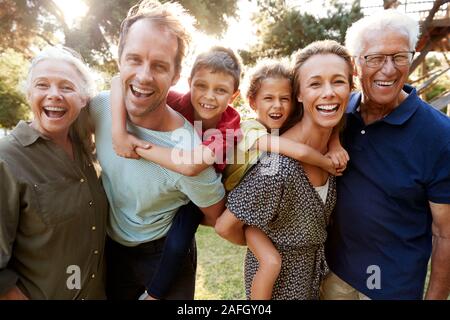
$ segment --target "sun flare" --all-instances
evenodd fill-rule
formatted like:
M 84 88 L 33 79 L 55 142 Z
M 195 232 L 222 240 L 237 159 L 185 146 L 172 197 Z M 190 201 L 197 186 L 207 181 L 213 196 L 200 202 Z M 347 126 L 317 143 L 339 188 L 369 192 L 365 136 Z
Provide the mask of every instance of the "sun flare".
M 80 17 L 84 16 L 87 12 L 88 8 L 84 2 L 83 1 L 63 0 L 54 0 L 54 1 L 61 10 L 63 12 L 65 21 L 69 27 L 73 26 Z

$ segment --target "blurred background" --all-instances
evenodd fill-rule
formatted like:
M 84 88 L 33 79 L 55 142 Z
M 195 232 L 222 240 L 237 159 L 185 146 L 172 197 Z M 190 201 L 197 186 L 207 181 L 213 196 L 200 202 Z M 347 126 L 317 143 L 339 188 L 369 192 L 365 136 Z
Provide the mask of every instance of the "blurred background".
M 282 0 L 179 0 L 181 4 L 197 19 L 197 29 L 190 55 L 185 61 L 182 77 L 175 89 L 182 92 L 188 90 L 187 80 L 193 56 L 215 44 L 227 46 L 238 52 L 246 68 L 253 65 L 257 59 L 264 57 L 289 57 L 292 53 L 313 41 L 328 38 L 344 43 L 346 29 L 351 23 L 377 10 L 392 8 L 405 12 L 421 22 L 423 30 L 409 81 L 418 88 L 422 97 L 444 112 L 450 112 L 447 107 L 450 102 L 450 74 L 448 54 L 450 50 L 450 0 L 425 1 L 411 0 L 398 1 L 394 0 L 310 0 L 304 1 Z M 110 77 L 117 72 L 116 58 L 119 26 L 130 7 L 139 0 L 0 0 L 0 136 L 5 134 L 21 119 L 29 119 L 30 113 L 20 87 L 30 60 L 37 51 L 48 45 L 62 44 L 71 47 L 81 53 L 85 60 L 96 72 L 99 89 L 108 89 Z M 251 115 L 243 100 L 237 99 L 235 105 L 245 118 Z
M 181 93 L 188 90 L 187 79 L 194 56 L 213 45 L 218 44 L 232 48 L 241 56 L 244 64 L 244 71 L 262 57 L 290 57 L 293 52 L 316 40 L 333 39 L 343 44 L 347 28 L 356 20 L 375 11 L 394 8 L 420 21 L 422 32 L 409 80 L 418 90 L 422 98 L 444 113 L 450 114 L 450 0 L 421 1 L 417 0 L 342 0 L 322 0 L 296 1 L 290 0 L 179 0 L 181 4 L 197 19 L 197 30 L 192 48 L 184 64 L 182 77 L 176 87 Z M 36 52 L 48 45 L 62 44 L 77 50 L 96 73 L 99 89 L 108 89 L 111 76 L 117 73 L 116 59 L 119 27 L 129 8 L 139 0 L 133 0 L 0 0 L 0 137 L 5 135 L 22 119 L 29 119 L 31 115 L 28 106 L 20 88 L 21 83 L 25 77 L 29 62 Z M 233 245 L 218 237 L 212 229 L 201 226 L 197 233 L 198 261 L 196 299 L 244 299 L 242 267 L 245 248 Z M 252 115 L 242 99 L 237 99 L 235 106 L 244 118 Z

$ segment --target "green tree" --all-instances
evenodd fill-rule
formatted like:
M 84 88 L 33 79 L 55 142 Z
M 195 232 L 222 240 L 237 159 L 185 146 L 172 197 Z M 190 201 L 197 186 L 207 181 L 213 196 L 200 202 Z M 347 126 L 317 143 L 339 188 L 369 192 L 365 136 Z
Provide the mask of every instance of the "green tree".
M 427 86 L 421 93 L 422 97 L 425 101 L 430 102 L 437 98 L 444 93 L 449 92 L 450 84 L 450 75 L 446 73 L 442 74 Z M 443 68 L 445 69 L 446 65 L 443 66 L 443 59 L 440 60 L 437 55 L 433 55 L 435 56 L 430 56 L 425 59 L 425 69 L 431 74 L 438 72 Z M 429 79 L 427 76 L 424 80 L 425 81 Z
M 52 45 L 59 44 L 61 40 L 60 33 L 63 37 L 62 44 L 74 48 L 85 58 L 86 62 L 103 73 L 106 78 L 118 71 L 110 48 L 118 42 L 120 24 L 130 8 L 139 2 L 138 0 L 83 0 L 89 10 L 75 26 L 70 26 L 65 22 L 63 13 L 53 0 L 0 0 L 0 52 L 1 56 L 0 73 L 0 126 L 8 128 L 16 124 L 17 120 L 27 118 L 27 111 L 25 99 L 14 86 L 21 80 L 18 76 L 23 73 L 21 67 L 25 65 L 24 61 L 29 60 L 33 55 L 33 49 L 40 48 L 48 44 Z M 237 0 L 181 0 L 179 1 L 197 20 L 199 29 L 209 34 L 220 35 L 227 29 L 227 17 L 235 16 L 237 8 Z M 17 63 L 20 59 L 26 59 L 21 62 Z M 14 55 L 10 48 L 16 52 Z
M 24 53 L 27 58 L 31 56 L 30 47 L 41 47 L 44 43 L 55 44 L 59 41 L 55 36 L 60 31 L 64 36 L 64 44 L 80 52 L 88 63 L 110 73 L 116 72 L 116 68 L 111 52 L 112 45 L 117 43 L 120 23 L 127 13 L 131 6 L 139 2 L 138 0 L 84 0 L 89 10 L 76 26 L 67 26 L 63 14 L 53 0 L 1 0 L 0 5 L 0 28 L 2 35 L 0 42 L 0 50 L 11 48 Z M 179 0 L 181 4 L 196 17 L 199 29 L 209 34 L 220 35 L 227 29 L 227 17 L 235 16 L 237 8 L 237 0 Z
M 22 53 L 28 58 L 32 57 L 31 45 L 38 47 L 47 44 L 52 44 L 56 42 L 54 35 L 57 26 L 52 23 L 54 19 L 50 19 L 44 5 L 40 5 L 42 1 L 12 0 L 2 0 L 0 3 L 0 31 L 2 36 L 0 38 L 0 53 L 11 47 L 18 52 Z
M 24 119 L 28 119 L 30 115 L 29 108 L 25 98 L 21 91 L 17 86 L 20 81 L 25 78 L 25 74 L 27 65 L 26 59 L 21 54 L 14 51 L 9 49 L 0 54 L 0 127 L 3 128 L 9 129 L 16 125 L 19 120 Z
M 258 59 L 264 57 L 279 57 L 288 56 L 300 48 L 304 47 L 310 43 L 317 40 L 330 39 L 343 43 L 345 39 L 345 32 L 349 25 L 363 16 L 361 9 L 359 0 L 354 1 L 350 6 L 341 3 L 335 0 L 328 0 L 328 7 L 326 17 L 316 17 L 310 14 L 301 12 L 300 7 L 310 5 L 308 1 L 293 7 L 287 5 L 286 0 L 258 0 L 260 11 L 253 20 L 259 27 L 258 33 L 260 41 L 248 51 L 242 51 L 240 52 L 245 64 L 253 64 Z

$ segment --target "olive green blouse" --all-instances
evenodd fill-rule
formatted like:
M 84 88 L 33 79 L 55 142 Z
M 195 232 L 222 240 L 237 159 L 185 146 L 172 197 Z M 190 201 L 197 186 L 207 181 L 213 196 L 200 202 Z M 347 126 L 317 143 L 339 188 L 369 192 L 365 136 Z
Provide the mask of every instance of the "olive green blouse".
M 21 121 L 10 135 L 0 140 L 0 294 L 5 293 L 16 284 L 30 299 L 104 299 L 104 247 L 106 232 L 106 220 L 108 209 L 108 202 L 97 173 L 94 167 L 83 154 L 79 143 L 74 142 L 74 160 L 70 159 L 63 149 L 44 137 L 25 122 Z

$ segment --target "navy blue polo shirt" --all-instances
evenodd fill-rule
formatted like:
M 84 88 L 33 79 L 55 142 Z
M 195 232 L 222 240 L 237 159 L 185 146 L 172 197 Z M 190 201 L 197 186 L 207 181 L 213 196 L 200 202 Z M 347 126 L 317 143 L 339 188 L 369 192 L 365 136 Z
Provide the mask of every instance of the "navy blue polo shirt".
M 372 299 L 422 299 L 427 266 L 431 251 L 431 225 L 432 219 L 429 202 L 450 204 L 450 118 L 433 108 L 418 97 L 415 89 L 405 85 L 404 90 L 410 95 L 385 118 L 366 126 L 363 121 L 358 110 L 361 99 L 361 93 L 352 94 L 347 111 L 347 122 L 344 134 L 344 145 L 350 156 L 350 160 L 343 176 L 338 179 L 337 190 L 338 194 L 337 203 L 330 226 L 327 247 L 327 256 L 330 269 L 350 285 Z

